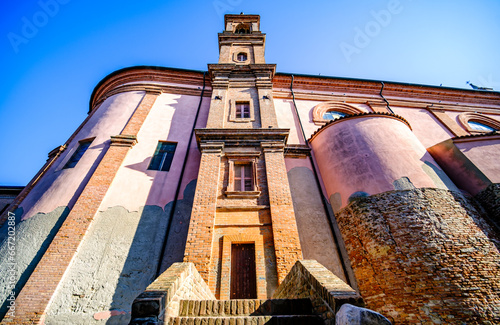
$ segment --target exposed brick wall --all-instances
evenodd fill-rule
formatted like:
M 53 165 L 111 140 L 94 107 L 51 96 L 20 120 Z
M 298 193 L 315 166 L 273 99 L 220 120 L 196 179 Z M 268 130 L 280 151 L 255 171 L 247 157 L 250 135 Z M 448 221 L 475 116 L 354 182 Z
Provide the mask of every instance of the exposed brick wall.
M 62 226 L 16 300 L 16 313 L 15 318 L 5 317 L 4 323 L 27 324 L 36 323 L 43 319 L 47 305 L 62 278 L 89 226 L 126 155 L 135 142 L 136 134 L 126 134 L 122 132 L 120 136 L 112 137 L 111 144 Z M 127 124 L 135 126 L 129 131 L 137 132 L 157 97 L 147 93 Z
M 302 259 L 302 253 L 294 212 L 293 205 L 283 153 L 283 144 L 278 143 L 274 144 L 263 143 L 262 145 L 265 157 L 268 191 L 272 222 L 274 243 L 279 284 L 283 280 L 297 260 Z
M 209 280 L 212 244 L 214 223 L 216 210 L 217 196 L 217 192 L 219 185 L 219 179 L 221 159 L 221 154 L 223 147 L 223 143 L 214 143 L 210 144 L 202 144 L 201 149 L 202 153 L 200 166 L 197 183 L 197 187 L 193 203 L 193 209 L 191 215 L 184 260 L 186 262 L 192 262 L 200 273 L 201 276 L 208 284 Z
M 481 204 L 485 209 L 487 213 L 489 218 L 500 228 L 500 184 L 496 183 L 488 186 L 487 188 L 476 195 L 476 198 Z
M 152 321 L 167 321 L 169 317 L 173 317 L 178 316 L 179 312 L 180 301 L 189 299 L 204 300 L 215 300 L 214 296 L 206 284 L 201 277 L 192 263 L 174 263 L 152 283 L 148 286 L 146 290 L 135 299 L 132 306 L 132 324 L 137 318 L 139 323 L 145 319 Z
M 218 299 L 230 299 L 231 269 L 231 263 L 230 256 L 232 243 L 255 243 L 257 286 L 257 299 L 265 299 L 270 297 L 277 286 L 276 261 L 275 262 L 273 239 L 271 226 L 258 226 L 258 224 L 250 224 L 247 220 L 246 225 L 242 221 L 239 226 L 235 223 L 230 227 L 225 226 L 221 227 L 216 226 L 214 237 L 212 255 L 211 278 L 210 287 Z M 232 214 L 236 216 L 237 212 Z
M 336 215 L 362 295 L 367 306 L 393 319 L 395 323 L 456 324 L 491 324 L 500 322 L 500 300 L 498 288 L 500 281 L 500 254 L 494 242 L 489 239 L 495 237 L 491 228 L 481 217 L 469 200 L 454 192 L 436 189 L 417 189 L 405 191 L 393 191 L 356 199 Z
M 299 260 L 293 267 L 289 273 L 273 295 L 273 299 L 291 299 L 310 298 L 313 303 L 314 309 L 317 314 L 321 314 L 323 318 L 331 320 L 333 325 L 335 314 L 340 308 L 342 304 L 347 303 L 359 306 L 364 306 L 363 300 L 356 291 L 318 262 L 314 260 Z

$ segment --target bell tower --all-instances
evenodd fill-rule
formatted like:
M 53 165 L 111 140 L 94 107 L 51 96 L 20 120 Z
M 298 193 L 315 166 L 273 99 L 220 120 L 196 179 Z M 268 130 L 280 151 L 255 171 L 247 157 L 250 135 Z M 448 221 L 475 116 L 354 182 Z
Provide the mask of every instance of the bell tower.
M 193 263 L 218 299 L 256 298 L 263 299 L 270 298 L 274 290 L 285 277 L 295 262 L 302 258 L 302 254 L 284 157 L 284 151 L 290 129 L 279 129 L 273 101 L 272 82 L 276 68 L 276 64 L 266 64 L 264 56 L 265 34 L 261 33 L 259 15 L 225 15 L 225 30 L 219 34 L 219 63 L 208 65 L 212 88 L 211 103 L 206 128 L 196 130 L 198 146 L 201 152 L 201 161 L 186 247 L 184 261 Z
M 265 64 L 264 52 L 265 48 L 265 34 L 261 33 L 260 28 L 260 16 L 256 15 L 225 15 L 225 30 L 219 34 L 219 64 L 234 63 L 239 65 L 258 64 Z
M 265 42 L 265 34 L 260 32 L 260 15 L 225 15 L 225 30 L 219 34 L 219 64 L 208 64 L 208 68 L 212 81 L 213 95 L 207 124 L 207 128 L 278 128 L 272 97 L 272 81 L 276 68 L 276 64 L 266 64 L 264 56 Z

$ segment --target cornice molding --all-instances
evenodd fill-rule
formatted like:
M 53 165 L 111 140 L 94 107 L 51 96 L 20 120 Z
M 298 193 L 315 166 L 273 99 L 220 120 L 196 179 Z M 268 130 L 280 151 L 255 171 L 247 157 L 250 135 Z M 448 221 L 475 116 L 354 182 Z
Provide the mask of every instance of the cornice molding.
M 199 148 L 203 143 L 212 142 L 219 142 L 224 143 L 225 147 L 257 146 L 259 146 L 265 142 L 280 142 L 285 144 L 288 138 L 289 133 L 289 129 L 280 129 L 276 128 L 262 129 L 212 129 L 207 128 L 203 129 L 195 129 L 195 134 Z
M 316 137 L 324 130 L 330 126 L 341 122 L 347 120 L 362 118 L 381 117 L 390 118 L 398 120 L 403 123 L 407 125 L 411 131 L 411 126 L 407 120 L 400 116 L 395 114 L 382 112 L 366 112 L 362 113 L 353 115 L 349 115 L 333 120 L 329 122 L 325 125 L 316 130 L 308 140 L 309 143 Z
M 306 158 L 311 155 L 311 148 L 307 145 L 286 145 L 284 151 L 285 158 Z
M 115 136 L 111 136 L 111 140 L 110 138 L 111 144 L 109 145 L 114 146 L 131 147 L 135 145 L 137 142 L 137 137 L 134 135 L 117 135 Z
M 136 91 L 140 90 L 145 91 L 149 89 L 156 89 L 162 92 L 195 95 L 201 94 L 203 83 L 203 72 L 199 71 L 147 66 L 139 66 L 122 69 L 114 72 L 104 78 L 94 89 L 90 99 L 89 108 L 89 113 L 107 98 L 115 94 L 126 91 Z M 155 84 L 156 83 L 164 82 L 179 85 L 177 86 Z M 209 78 L 206 78 L 207 88 L 211 87 Z M 198 87 L 198 89 L 193 89 L 192 85 Z M 182 85 L 190 86 L 192 87 L 182 87 Z M 129 85 L 126 84 L 133 83 Z
M 459 106 L 472 105 L 477 108 L 494 109 L 500 115 L 500 92 L 482 91 L 421 85 L 390 82 L 385 82 L 384 95 L 390 102 L 392 107 L 401 104 L 413 103 L 419 107 L 425 107 L 432 103 L 449 106 Z M 365 98 L 357 101 L 364 104 L 369 99 L 380 99 L 381 82 L 373 80 L 351 79 L 333 77 L 294 75 L 294 90 L 296 99 L 325 100 L 339 99 L 344 96 L 350 103 L 352 98 Z M 273 81 L 274 97 L 280 98 L 291 98 L 290 88 L 291 74 L 276 73 Z
M 500 140 L 500 133 L 495 131 L 495 132 L 486 133 L 478 134 L 464 135 L 466 136 L 460 136 L 452 138 L 453 143 L 461 143 L 479 141 L 489 141 Z

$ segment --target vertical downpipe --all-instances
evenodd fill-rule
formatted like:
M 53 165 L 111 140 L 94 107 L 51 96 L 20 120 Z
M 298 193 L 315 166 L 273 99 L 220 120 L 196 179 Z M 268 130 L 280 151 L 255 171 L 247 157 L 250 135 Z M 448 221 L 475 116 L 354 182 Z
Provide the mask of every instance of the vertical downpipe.
M 203 74 L 203 87 L 201 93 L 196 115 L 193 124 L 191 133 L 188 142 L 186 153 L 184 160 L 182 169 L 179 177 L 172 207 L 170 211 L 169 216 L 166 232 L 163 242 L 158 265 L 157 264 L 156 277 L 160 275 L 163 258 L 166 249 L 167 241 L 169 236 L 178 199 L 178 197 L 181 187 L 183 176 L 185 171 L 193 137 L 195 128 L 197 123 L 203 99 L 206 83 L 205 76 L 206 78 L 206 71 Z
M 325 212 L 328 217 L 328 221 L 337 249 L 337 253 L 340 258 L 344 275 L 347 280 L 348 284 L 352 287 L 356 286 L 356 282 L 354 276 L 349 273 L 345 264 L 344 259 L 349 257 L 345 254 L 343 252 L 340 248 L 339 241 L 336 234 L 335 228 L 332 221 L 335 216 L 331 215 L 330 209 L 328 209 L 328 203 L 323 195 L 322 188 L 312 155 L 312 153 L 309 157 L 318 190 L 319 190 Z M 292 77 L 290 88 L 292 96 L 293 104 L 298 121 L 300 126 L 303 139 L 304 143 L 308 145 L 312 152 L 310 145 L 306 138 L 306 136 L 296 103 L 295 98 L 293 87 L 294 79 L 294 74 L 290 77 Z M 353 288 L 356 290 L 358 288 Z

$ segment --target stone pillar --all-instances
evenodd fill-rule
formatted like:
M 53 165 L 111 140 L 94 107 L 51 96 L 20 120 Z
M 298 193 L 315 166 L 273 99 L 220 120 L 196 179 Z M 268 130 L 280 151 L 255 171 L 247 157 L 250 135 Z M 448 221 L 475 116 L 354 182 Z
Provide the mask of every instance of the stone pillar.
M 215 283 L 215 276 L 211 274 L 214 278 L 210 278 L 210 268 L 212 245 L 217 198 L 220 171 L 221 157 L 224 146 L 223 142 L 208 142 L 200 144 L 200 148 L 202 153 L 196 191 L 193 203 L 193 208 L 190 219 L 189 229 L 185 251 L 184 261 L 194 263 L 198 271 L 204 280 L 208 283 Z
M 261 144 L 265 156 L 266 172 L 272 224 L 278 279 L 279 284 L 284 279 L 296 261 L 302 259 L 302 252 L 296 223 L 292 200 L 284 158 L 283 143 L 274 143 L 265 142 Z
M 136 142 L 136 137 L 138 132 L 156 99 L 160 93 L 148 91 L 120 135 L 110 137 L 110 146 L 66 219 L 44 255 L 33 272 L 30 278 L 16 299 L 16 313 L 14 318 L 7 316 L 3 321 L 7 324 L 22 324 L 43 323 L 44 315 L 50 300 L 62 278 L 86 233 L 98 209 L 127 153 Z

